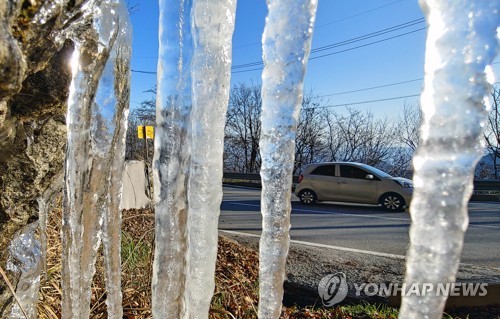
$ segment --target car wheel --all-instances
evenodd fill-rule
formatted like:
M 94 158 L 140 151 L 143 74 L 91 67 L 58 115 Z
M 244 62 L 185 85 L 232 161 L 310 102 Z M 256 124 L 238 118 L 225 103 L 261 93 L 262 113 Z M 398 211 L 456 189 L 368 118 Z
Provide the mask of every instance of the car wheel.
M 298 195 L 300 202 L 307 205 L 313 204 L 317 202 L 317 196 L 314 191 L 306 189 L 301 191 L 300 192 Z
M 405 202 L 403 198 L 399 195 L 394 193 L 388 193 L 390 194 L 386 194 L 382 197 L 380 202 L 383 208 L 390 211 L 402 211 L 404 206 L 405 206 Z

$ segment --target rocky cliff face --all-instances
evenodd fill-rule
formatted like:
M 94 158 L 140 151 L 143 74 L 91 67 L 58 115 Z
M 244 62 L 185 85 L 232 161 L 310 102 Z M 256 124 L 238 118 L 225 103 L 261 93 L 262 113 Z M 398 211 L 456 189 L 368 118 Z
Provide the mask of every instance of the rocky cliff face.
M 54 177 L 62 170 L 66 138 L 66 104 L 71 76 L 69 62 L 74 46 L 67 36 L 78 20 L 78 28 L 83 28 L 81 8 L 88 0 L 0 0 L 0 266 L 5 269 L 9 244 L 15 233 L 29 223 L 38 219 L 38 207 L 37 200 L 54 181 Z M 0 278 L 0 318 L 6 318 L 13 300 L 4 280 Z M 15 286 L 18 280 L 17 274 L 9 273 L 9 278 Z

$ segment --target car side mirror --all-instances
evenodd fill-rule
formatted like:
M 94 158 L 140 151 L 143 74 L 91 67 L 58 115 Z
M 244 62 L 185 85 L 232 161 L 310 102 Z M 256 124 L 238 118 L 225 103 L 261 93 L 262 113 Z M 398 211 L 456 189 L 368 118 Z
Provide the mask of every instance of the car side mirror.
M 371 174 L 367 174 L 369 175 L 366 175 L 365 179 L 370 180 L 374 180 L 374 176 Z

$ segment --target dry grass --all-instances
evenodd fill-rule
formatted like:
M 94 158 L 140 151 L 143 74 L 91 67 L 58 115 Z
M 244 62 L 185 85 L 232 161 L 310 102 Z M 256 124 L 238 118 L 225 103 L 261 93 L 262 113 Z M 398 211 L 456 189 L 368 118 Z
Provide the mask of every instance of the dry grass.
M 154 214 L 148 210 L 130 210 L 123 212 L 122 239 L 122 284 L 124 317 L 137 319 L 151 318 L 151 281 L 154 244 Z M 256 301 L 258 297 L 258 257 L 257 252 L 240 246 L 226 238 L 220 236 L 219 240 L 218 261 L 216 271 L 216 290 L 212 302 L 211 318 L 256 318 Z M 60 238 L 61 210 L 57 209 L 50 215 L 47 230 L 48 243 L 47 260 L 47 275 L 42 279 L 40 298 L 37 306 L 40 318 L 55 319 L 60 318 L 61 314 L 61 242 Z M 102 255 L 100 253 L 96 265 L 96 273 L 92 287 L 91 312 L 91 318 L 106 318 L 105 290 Z
M 61 218 L 62 214 L 60 209 L 56 209 L 48 216 L 47 227 L 47 271 L 41 279 L 40 290 L 40 297 L 37 307 L 38 313 L 40 318 L 44 318 L 53 319 L 60 318 L 60 306 L 62 293 L 61 286 L 61 259 L 62 249 L 60 237 L 61 225 Z

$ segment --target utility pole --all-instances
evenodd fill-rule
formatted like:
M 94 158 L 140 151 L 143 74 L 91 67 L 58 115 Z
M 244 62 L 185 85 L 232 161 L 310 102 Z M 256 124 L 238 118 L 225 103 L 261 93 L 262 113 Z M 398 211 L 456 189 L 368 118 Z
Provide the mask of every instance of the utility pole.
M 144 139 L 145 159 L 145 171 L 147 186 L 147 195 L 151 200 L 152 198 L 152 194 L 151 190 L 149 170 L 148 165 L 149 167 L 148 145 L 148 141 L 146 130 L 146 125 L 142 126 L 142 127 Z
M 153 126 L 152 126 L 140 125 L 142 126 L 138 126 L 138 136 L 140 139 L 144 139 L 144 145 L 145 167 L 145 173 L 146 181 L 147 185 L 146 194 L 148 198 L 153 199 L 150 180 L 149 160 L 148 147 L 148 138 L 153 140 L 154 136 L 154 130 Z

